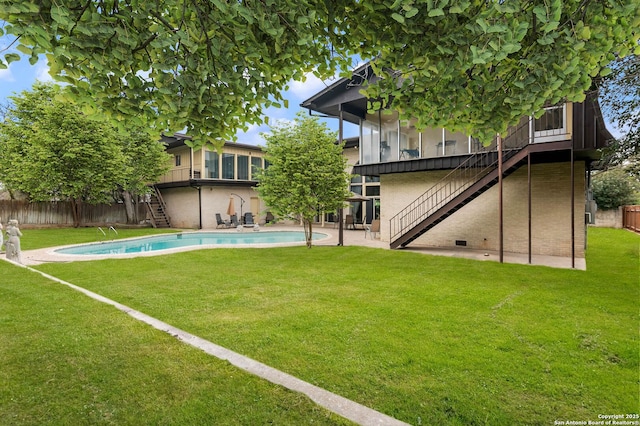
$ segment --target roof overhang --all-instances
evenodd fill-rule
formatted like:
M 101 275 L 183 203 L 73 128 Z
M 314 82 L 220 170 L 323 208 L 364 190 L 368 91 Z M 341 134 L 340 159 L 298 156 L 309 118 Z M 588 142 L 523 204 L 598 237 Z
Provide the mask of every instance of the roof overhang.
M 374 82 L 380 78 L 374 75 L 371 67 L 368 63 L 354 70 L 350 78 L 343 78 L 334 83 L 310 98 L 302 102 L 300 106 L 314 112 L 327 116 L 334 117 L 338 117 L 342 111 L 343 120 L 357 124 L 366 116 L 367 110 L 367 98 L 360 93 L 360 89 L 367 81 Z

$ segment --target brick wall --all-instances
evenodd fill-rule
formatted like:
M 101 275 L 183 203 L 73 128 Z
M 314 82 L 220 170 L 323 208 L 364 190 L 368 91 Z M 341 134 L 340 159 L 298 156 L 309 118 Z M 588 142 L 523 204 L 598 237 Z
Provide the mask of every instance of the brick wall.
M 571 256 L 571 228 L 570 205 L 571 195 L 569 162 L 532 165 L 532 254 Z M 411 244 L 433 247 L 455 247 L 456 240 L 466 241 L 468 249 L 499 250 L 499 230 L 498 189 L 497 184 Z M 504 249 L 509 252 L 528 253 L 528 208 L 527 167 L 523 166 L 504 180 L 503 206 L 504 228 Z M 389 219 L 443 177 L 447 172 L 421 172 L 414 173 L 383 175 L 381 185 L 381 239 L 389 241 Z M 584 163 L 575 163 L 575 248 L 577 257 L 584 257 L 585 232 L 584 217 L 585 192 Z

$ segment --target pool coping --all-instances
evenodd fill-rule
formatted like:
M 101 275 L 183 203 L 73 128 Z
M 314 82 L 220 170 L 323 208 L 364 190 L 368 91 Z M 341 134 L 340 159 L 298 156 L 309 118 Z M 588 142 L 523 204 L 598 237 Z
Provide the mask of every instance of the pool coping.
M 89 261 L 112 259 L 123 259 L 166 255 L 197 250 L 224 248 L 254 248 L 259 249 L 294 246 L 305 246 L 305 242 L 262 243 L 254 244 L 212 244 L 196 245 L 133 253 L 83 255 L 60 253 L 56 251 L 64 248 L 93 245 L 103 243 L 109 243 L 115 241 L 128 241 L 156 236 L 150 235 L 113 240 L 97 241 L 85 243 L 64 245 L 33 250 L 22 251 L 22 265 L 35 265 L 46 263 Z M 203 229 L 199 230 L 179 231 L 175 234 L 215 233 L 228 234 L 235 232 L 229 229 Z M 259 233 L 280 232 L 303 232 L 301 227 L 271 227 L 260 229 Z M 325 236 L 313 240 L 313 244 L 325 245 L 334 238 L 330 233 L 316 230 L 313 235 L 321 234 Z M 235 231 L 241 233 L 252 233 L 256 231 L 243 228 Z

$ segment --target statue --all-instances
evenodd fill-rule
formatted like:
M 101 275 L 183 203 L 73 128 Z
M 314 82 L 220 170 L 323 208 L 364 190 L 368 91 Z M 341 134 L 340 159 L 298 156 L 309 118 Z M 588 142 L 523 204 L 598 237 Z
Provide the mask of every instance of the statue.
M 18 227 L 18 221 L 14 219 L 8 221 L 8 223 L 6 232 L 8 237 L 6 244 L 6 257 L 7 259 L 18 263 L 22 263 L 21 256 L 20 242 L 20 238 L 22 235 Z

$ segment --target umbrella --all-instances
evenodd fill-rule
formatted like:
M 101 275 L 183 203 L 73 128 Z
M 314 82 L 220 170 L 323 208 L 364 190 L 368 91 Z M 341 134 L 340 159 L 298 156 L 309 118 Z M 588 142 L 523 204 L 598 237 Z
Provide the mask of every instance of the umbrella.
M 227 212 L 228 215 L 231 216 L 236 214 L 235 209 L 235 205 L 234 200 L 232 195 L 230 198 L 228 207 Z
M 346 201 L 351 202 L 364 202 L 369 200 L 368 198 L 362 195 L 356 193 L 352 191 L 350 196 L 346 198 Z

